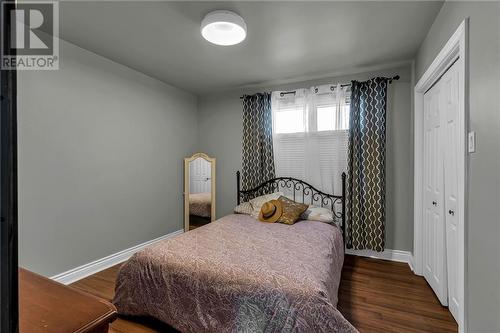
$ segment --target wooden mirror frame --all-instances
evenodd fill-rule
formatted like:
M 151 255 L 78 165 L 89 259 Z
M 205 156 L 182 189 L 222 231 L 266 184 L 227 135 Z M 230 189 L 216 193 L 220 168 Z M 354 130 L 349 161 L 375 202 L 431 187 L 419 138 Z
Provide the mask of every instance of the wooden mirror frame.
M 216 218 L 216 159 L 211 157 L 204 153 L 200 152 L 192 155 L 192 156 L 184 158 L 184 219 L 184 232 L 189 231 L 189 206 L 190 180 L 189 163 L 193 161 L 198 158 L 202 158 L 211 164 L 211 213 L 210 222 L 213 222 Z

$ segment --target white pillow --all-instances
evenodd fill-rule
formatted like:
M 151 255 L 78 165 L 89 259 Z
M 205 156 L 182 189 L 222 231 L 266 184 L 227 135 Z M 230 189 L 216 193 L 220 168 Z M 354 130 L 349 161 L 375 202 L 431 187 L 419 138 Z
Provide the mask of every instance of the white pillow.
M 238 214 L 242 214 L 251 215 L 253 211 L 253 208 L 250 202 L 244 202 L 234 208 L 234 213 Z
M 333 223 L 335 221 L 334 216 L 332 211 L 326 208 L 312 205 L 310 205 L 306 211 L 302 214 L 300 218 L 304 220 L 311 220 L 329 223 Z
M 284 194 L 281 192 L 276 192 L 274 193 L 268 194 L 257 197 L 249 201 L 253 208 L 253 211 L 251 215 L 255 218 L 258 218 L 262 205 L 267 202 L 271 200 L 276 200 L 281 196 Z

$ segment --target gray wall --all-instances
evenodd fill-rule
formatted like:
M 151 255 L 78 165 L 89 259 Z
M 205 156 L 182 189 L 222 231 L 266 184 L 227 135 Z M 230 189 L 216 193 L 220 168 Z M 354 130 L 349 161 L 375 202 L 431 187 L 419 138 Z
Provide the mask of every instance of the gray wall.
M 61 40 L 60 71 L 19 71 L 18 76 L 19 196 L 19 255 L 20 265 L 45 275 L 53 275 L 111 254 L 182 228 L 182 158 L 194 152 L 197 144 L 197 100 L 194 96 Z
M 468 283 L 466 294 L 468 298 L 468 327 L 470 333 L 483 333 L 500 332 L 499 306 L 500 302 L 500 245 L 500 224 L 498 210 L 500 203 L 500 105 L 498 98 L 500 91 L 500 3 L 460 2 L 446 2 L 437 17 L 419 51 L 416 61 L 416 75 L 419 79 L 464 18 L 470 17 L 469 56 L 470 129 L 476 131 L 477 151 L 469 156 L 469 180 L 468 203 L 469 210 L 467 231 L 468 267 L 467 277 Z
M 200 97 L 198 106 L 199 114 L 199 121 L 200 149 L 205 152 L 217 158 L 217 216 L 221 216 L 231 213 L 236 203 L 236 187 L 235 172 L 241 168 L 242 106 L 239 96 L 245 93 L 249 94 L 259 91 L 264 91 L 299 88 L 325 83 L 348 82 L 352 79 L 364 80 L 378 75 L 387 76 L 399 74 L 402 78 L 389 86 L 387 123 L 387 248 L 412 251 L 413 245 L 413 159 L 411 103 L 411 73 L 409 65 L 403 67 L 368 73 L 296 83 L 277 87 L 264 87 L 213 94 Z

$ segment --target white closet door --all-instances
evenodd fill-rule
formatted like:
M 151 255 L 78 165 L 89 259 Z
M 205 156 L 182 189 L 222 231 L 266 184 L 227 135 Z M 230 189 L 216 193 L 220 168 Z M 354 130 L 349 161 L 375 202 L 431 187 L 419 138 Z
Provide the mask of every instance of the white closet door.
M 190 163 L 190 193 L 211 193 L 211 164 L 203 158 L 199 157 Z
M 442 126 L 442 108 L 441 85 L 439 80 L 434 87 L 424 94 L 424 170 L 424 200 L 423 259 L 424 276 L 443 305 L 447 305 L 447 278 L 446 257 L 444 203 L 444 162 L 442 146 L 443 139 Z
M 459 74 L 457 65 L 455 63 L 445 74 L 441 79 L 443 102 L 443 113 L 444 119 L 443 130 L 444 134 L 445 168 L 445 210 L 446 232 L 447 254 L 448 289 L 449 310 L 458 322 L 460 305 L 459 287 L 459 252 L 459 237 L 458 214 L 460 214 L 458 203 L 458 168 L 459 140 L 458 126 L 459 98 Z

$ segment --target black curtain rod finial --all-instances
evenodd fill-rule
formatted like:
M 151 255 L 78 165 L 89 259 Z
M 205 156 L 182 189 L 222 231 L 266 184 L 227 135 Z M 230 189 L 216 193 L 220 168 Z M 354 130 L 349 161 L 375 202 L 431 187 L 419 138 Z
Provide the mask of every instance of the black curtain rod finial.
M 388 82 L 391 83 L 392 83 L 393 80 L 399 80 L 400 78 L 400 76 L 398 75 L 393 76 L 395 77 L 389 78 Z

